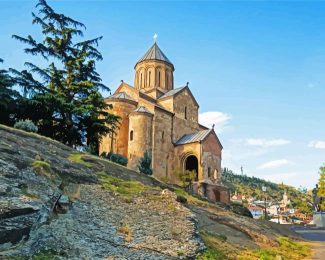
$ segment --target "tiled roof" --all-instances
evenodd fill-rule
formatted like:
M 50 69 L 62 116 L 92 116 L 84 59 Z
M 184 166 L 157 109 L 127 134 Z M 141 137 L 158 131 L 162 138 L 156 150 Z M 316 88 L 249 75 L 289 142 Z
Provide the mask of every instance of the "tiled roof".
M 114 94 L 108 97 L 110 99 L 124 99 L 128 100 L 135 101 L 133 98 L 124 92 L 120 92 L 115 94 Z
M 179 139 L 176 143 L 176 145 L 180 145 L 185 144 L 197 142 L 204 140 L 208 135 L 212 129 L 208 129 L 210 130 L 204 130 L 189 134 L 185 135 Z
M 148 109 L 143 106 L 141 106 L 137 107 L 134 111 L 131 112 L 147 113 L 152 114 Z
M 141 59 L 139 59 L 137 63 L 139 63 L 146 60 L 158 60 L 166 62 L 170 64 L 172 64 L 171 62 L 161 50 L 155 42 L 153 45 L 145 54 Z
M 160 99 L 161 99 L 172 96 L 176 94 L 185 88 L 187 87 L 185 86 L 183 87 L 182 87 L 175 89 L 169 91 L 159 98 Z

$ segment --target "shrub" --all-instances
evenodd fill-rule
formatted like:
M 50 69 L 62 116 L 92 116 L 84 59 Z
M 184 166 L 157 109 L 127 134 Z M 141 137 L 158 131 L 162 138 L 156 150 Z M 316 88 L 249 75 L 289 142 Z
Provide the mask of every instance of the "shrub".
M 19 121 L 14 124 L 14 128 L 24 130 L 24 131 L 37 133 L 38 131 L 38 127 L 30 120 L 21 120 Z
M 142 173 L 148 175 L 152 175 L 151 162 L 152 160 L 150 155 L 148 151 L 145 151 L 144 155 L 139 161 L 138 168 L 141 174 Z
M 110 153 L 103 152 L 101 155 L 101 157 L 103 157 L 111 161 L 124 166 L 127 166 L 128 162 L 128 159 L 124 156 L 120 154 Z
M 179 178 L 179 179 L 182 183 L 182 187 L 187 190 L 190 190 L 192 184 L 195 180 L 197 175 L 195 171 L 183 170 L 183 169 L 179 167 L 175 169 L 173 174 Z

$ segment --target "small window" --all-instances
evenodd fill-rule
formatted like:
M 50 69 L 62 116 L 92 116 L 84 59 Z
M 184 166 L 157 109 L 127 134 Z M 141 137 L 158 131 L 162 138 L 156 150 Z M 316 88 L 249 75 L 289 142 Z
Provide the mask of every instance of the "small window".
M 187 119 L 187 107 L 185 107 L 184 112 L 184 118 Z
M 160 70 L 158 73 L 158 85 L 160 88 Z
M 162 143 L 164 143 L 164 131 L 162 131 Z
M 212 168 L 208 167 L 208 178 L 212 177 L 211 176 L 211 169 Z
M 149 71 L 149 80 L 148 78 L 149 88 L 151 85 L 151 71 Z
M 133 131 L 134 130 L 130 131 L 130 141 L 133 141 Z
M 142 73 L 141 72 L 140 77 L 140 88 L 143 88 Z

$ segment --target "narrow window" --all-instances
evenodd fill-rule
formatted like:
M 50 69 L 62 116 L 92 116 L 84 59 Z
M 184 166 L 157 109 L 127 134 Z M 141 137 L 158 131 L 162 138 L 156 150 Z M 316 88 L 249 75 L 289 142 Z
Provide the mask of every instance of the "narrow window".
M 208 178 L 212 177 L 211 176 L 211 169 L 212 168 L 208 167 Z
M 158 85 L 160 88 L 160 70 L 158 73 Z
M 166 82 L 165 86 L 167 87 L 165 87 L 168 91 L 169 85 L 169 77 L 167 73 L 166 78 Z
M 133 130 L 131 130 L 130 133 L 130 141 L 133 141 Z
M 142 81 L 142 72 L 140 75 L 140 79 L 141 85 L 140 83 L 140 88 L 143 88 Z
M 164 143 L 164 131 L 162 131 L 162 143 Z
M 185 107 L 184 112 L 184 118 L 187 119 L 187 107 Z
M 149 78 L 148 83 L 149 81 L 149 88 L 151 85 L 151 71 L 149 71 Z

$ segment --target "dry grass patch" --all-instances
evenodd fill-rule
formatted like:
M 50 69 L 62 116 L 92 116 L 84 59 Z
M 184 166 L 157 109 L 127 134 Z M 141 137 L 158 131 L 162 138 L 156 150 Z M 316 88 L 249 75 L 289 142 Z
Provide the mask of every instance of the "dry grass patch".
M 132 231 L 129 226 L 125 225 L 127 226 L 122 226 L 117 229 L 118 232 L 122 234 L 124 234 L 124 240 L 127 242 L 131 242 L 132 240 Z

